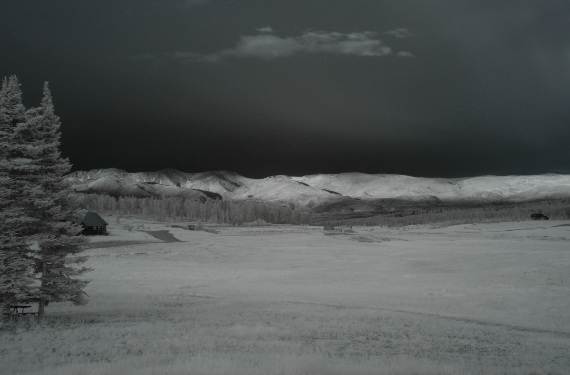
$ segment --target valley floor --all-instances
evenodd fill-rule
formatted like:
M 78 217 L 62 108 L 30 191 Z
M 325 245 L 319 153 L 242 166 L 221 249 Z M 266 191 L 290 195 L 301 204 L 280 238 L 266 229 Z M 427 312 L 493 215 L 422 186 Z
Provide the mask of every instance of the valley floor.
M 218 234 L 132 219 L 121 219 L 120 224 L 110 226 L 110 236 L 94 237 L 88 251 L 91 282 L 86 290 L 90 297 L 89 305 L 49 304 L 46 323 L 20 322 L 14 330 L 0 331 L 0 367 L 3 373 L 42 374 L 371 374 L 451 374 L 527 373 L 570 374 L 570 221 L 538 221 L 464 225 L 441 228 L 416 227 L 397 230 L 376 227 L 324 232 L 322 228 L 285 226 L 251 227 L 216 227 Z M 181 242 L 164 242 L 166 230 Z

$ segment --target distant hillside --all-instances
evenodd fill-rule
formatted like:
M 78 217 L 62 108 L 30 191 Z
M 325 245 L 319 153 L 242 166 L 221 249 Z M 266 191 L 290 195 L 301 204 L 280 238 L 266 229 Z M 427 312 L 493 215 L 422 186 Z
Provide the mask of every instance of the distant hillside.
M 212 199 L 237 200 L 258 200 L 272 202 L 281 202 L 310 207 L 349 206 L 368 205 L 377 200 L 392 200 L 420 202 L 479 203 L 518 202 L 546 199 L 570 198 L 570 175 L 551 174 L 528 176 L 485 176 L 459 179 L 425 178 L 397 175 L 353 173 L 329 174 L 321 174 L 298 177 L 276 176 L 260 179 L 250 179 L 233 172 L 224 171 L 195 173 L 186 173 L 172 169 L 149 172 L 130 173 L 119 169 L 100 169 L 70 173 L 67 178 L 77 192 L 105 194 L 116 196 L 159 197 L 179 197 L 200 200 Z

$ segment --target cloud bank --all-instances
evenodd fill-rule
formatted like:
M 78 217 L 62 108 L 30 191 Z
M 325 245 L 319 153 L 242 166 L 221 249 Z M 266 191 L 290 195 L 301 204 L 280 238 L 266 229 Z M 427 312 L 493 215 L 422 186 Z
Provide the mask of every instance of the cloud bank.
M 379 38 L 379 33 L 370 31 L 346 33 L 323 31 L 307 31 L 299 36 L 291 37 L 283 37 L 275 35 L 271 27 L 267 26 L 256 29 L 260 34 L 241 37 L 234 48 L 221 50 L 212 54 L 201 54 L 193 52 L 175 52 L 172 56 L 177 59 L 193 62 L 197 61 L 204 62 L 220 62 L 229 58 L 259 58 L 267 60 L 314 54 L 324 54 L 369 57 L 378 57 L 393 54 L 392 48 L 384 44 Z M 406 37 L 411 36 L 406 29 L 397 29 L 392 32 L 398 37 Z M 410 52 L 400 52 L 396 55 L 403 57 L 412 57 Z

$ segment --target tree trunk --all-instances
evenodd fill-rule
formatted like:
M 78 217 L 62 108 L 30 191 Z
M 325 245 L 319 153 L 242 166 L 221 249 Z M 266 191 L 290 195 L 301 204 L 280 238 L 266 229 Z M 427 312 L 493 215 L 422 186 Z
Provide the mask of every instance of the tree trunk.
M 42 289 L 46 275 L 47 269 L 47 265 L 45 261 L 42 264 L 42 271 L 41 282 L 39 299 L 38 312 L 38 319 L 39 321 L 43 320 L 44 315 L 45 311 L 45 300 L 43 297 L 43 293 Z
M 43 320 L 45 310 L 45 301 L 44 299 L 40 297 L 39 301 L 38 312 L 38 320 Z
M 1 313 L 2 319 L 4 322 L 8 322 L 11 320 L 12 316 L 12 312 L 10 307 L 11 303 L 8 301 L 4 301 L 2 304 L 1 309 Z

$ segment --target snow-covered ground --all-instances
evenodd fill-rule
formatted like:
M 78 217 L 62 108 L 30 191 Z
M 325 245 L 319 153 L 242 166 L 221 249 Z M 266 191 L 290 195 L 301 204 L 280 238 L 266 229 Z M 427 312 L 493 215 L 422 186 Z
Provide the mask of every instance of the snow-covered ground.
M 49 304 L 49 323 L 0 335 L 0 367 L 8 373 L 69 374 L 169 374 L 224 373 L 262 374 L 427 373 L 431 374 L 546 373 L 570 374 L 570 221 L 538 221 L 467 225 L 439 228 L 418 227 L 401 230 L 381 228 L 356 228 L 342 232 L 324 232 L 322 228 L 285 226 L 251 227 L 218 227 L 219 234 L 175 228 L 168 224 L 133 220 L 108 218 L 110 236 L 94 238 L 88 256 L 90 304 L 78 307 L 67 304 Z M 182 242 L 164 243 L 147 233 L 166 229 Z

